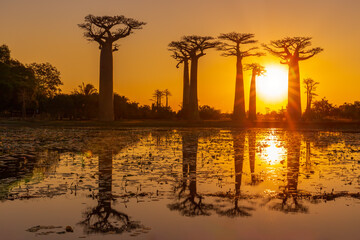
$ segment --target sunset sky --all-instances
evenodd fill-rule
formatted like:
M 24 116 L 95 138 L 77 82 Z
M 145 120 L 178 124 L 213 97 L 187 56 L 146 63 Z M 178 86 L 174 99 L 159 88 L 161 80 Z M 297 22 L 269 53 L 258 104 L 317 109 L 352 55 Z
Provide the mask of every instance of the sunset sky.
M 217 36 L 221 33 L 226 33 L 234 31 L 244 33 L 254 33 L 256 39 L 263 43 L 289 36 L 313 36 L 313 47 L 323 47 L 325 51 L 309 60 L 300 63 L 301 79 L 310 77 L 319 82 L 317 99 L 326 96 L 329 101 L 338 105 L 347 102 L 360 101 L 360 27 L 360 1 L 350 0 L 236 0 L 184 0 L 180 1 L 164 0 L 31 0 L 0 0 L 0 44 L 8 45 L 14 58 L 24 63 L 40 62 L 49 62 L 60 70 L 63 83 L 63 92 L 68 93 L 83 82 L 94 84 L 98 89 L 99 63 L 99 50 L 97 44 L 86 41 L 83 37 L 83 32 L 76 24 L 82 23 L 86 14 L 103 15 L 122 15 L 144 21 L 148 24 L 141 30 L 136 30 L 131 36 L 116 42 L 120 44 L 119 51 L 114 53 L 114 91 L 142 104 L 151 104 L 150 100 L 155 89 L 169 89 L 173 95 L 170 99 L 170 105 L 177 111 L 182 100 L 182 69 L 175 68 L 176 62 L 170 56 L 167 46 L 169 42 L 180 39 L 184 35 Z M 235 58 L 220 56 L 220 52 L 211 49 L 199 62 L 198 92 L 200 105 L 211 105 L 225 112 L 231 112 L 233 107 L 235 83 Z M 276 110 L 286 105 L 287 92 L 274 96 L 258 93 L 258 111 L 265 112 L 265 107 Z M 244 59 L 244 64 L 258 62 L 286 77 L 286 66 L 279 64 L 279 59 L 270 55 L 265 57 Z M 247 109 L 250 76 L 250 72 L 245 73 L 245 92 Z M 305 95 L 302 89 L 302 106 L 305 110 Z M 275 80 L 264 77 L 260 82 Z

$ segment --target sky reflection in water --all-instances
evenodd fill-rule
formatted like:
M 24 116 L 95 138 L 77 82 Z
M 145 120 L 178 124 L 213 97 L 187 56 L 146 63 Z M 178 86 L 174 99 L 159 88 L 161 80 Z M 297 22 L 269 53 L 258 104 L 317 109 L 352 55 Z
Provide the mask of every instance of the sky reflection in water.
M 122 233 L 122 238 L 163 239 L 191 238 L 210 239 L 242 237 L 251 239 L 266 238 L 289 239 L 303 239 L 304 230 L 309 238 L 333 239 L 346 236 L 353 240 L 360 234 L 356 225 L 359 208 L 360 138 L 357 133 L 346 133 L 310 131 L 304 132 L 286 131 L 275 129 L 228 130 L 214 129 L 179 129 L 175 130 L 161 129 L 105 130 L 91 129 L 1 129 L 0 180 L 0 226 L 9 239 L 33 238 L 45 234 L 47 239 L 89 237 L 96 233 L 105 234 L 104 237 L 111 239 Z M 67 225 L 72 227 L 74 232 L 63 232 Z M 328 221 L 337 215 L 340 220 Z M 25 230 L 40 225 L 29 232 Z

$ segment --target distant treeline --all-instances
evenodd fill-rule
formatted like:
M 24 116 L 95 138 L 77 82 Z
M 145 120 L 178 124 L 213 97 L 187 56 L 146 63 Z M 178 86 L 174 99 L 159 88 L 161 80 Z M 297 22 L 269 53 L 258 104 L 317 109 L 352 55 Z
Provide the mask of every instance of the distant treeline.
M 11 58 L 9 49 L 5 44 L 0 47 L 0 116 L 8 118 L 21 118 L 60 119 L 78 120 L 93 119 L 97 119 L 98 115 L 99 96 L 98 92 L 92 84 L 82 84 L 70 94 L 62 94 L 60 87 L 62 84 L 59 71 L 49 63 L 34 63 L 26 65 L 16 60 Z M 114 107 L 115 119 L 174 119 L 182 117 L 182 111 L 175 112 L 168 106 L 163 106 L 158 102 L 152 106 L 146 105 L 141 105 L 115 93 L 114 96 Z M 201 106 L 200 111 L 203 119 L 220 119 L 220 111 L 208 106 Z
M 7 118 L 26 118 L 83 120 L 90 119 L 97 119 L 98 115 L 98 108 L 99 94 L 93 85 L 89 84 L 82 84 L 70 94 L 62 94 L 60 87 L 63 84 L 60 79 L 60 72 L 53 66 L 49 63 L 34 63 L 26 65 L 16 60 L 11 58 L 9 49 L 5 44 L 0 47 L 0 116 Z M 115 119 L 184 119 L 182 110 L 175 112 L 168 106 L 162 106 L 161 101 L 156 101 L 152 106 L 146 105 L 141 105 L 115 93 L 114 96 L 114 107 Z M 353 103 L 345 103 L 339 106 L 333 105 L 326 98 L 316 101 L 312 101 L 311 112 L 304 114 L 304 119 L 312 119 L 316 120 L 329 119 L 345 119 L 360 120 L 360 100 Z M 199 106 L 199 114 L 201 119 L 208 120 L 231 119 L 231 114 L 221 113 L 221 111 L 207 105 Z M 281 120 L 285 119 L 286 110 L 268 112 L 266 114 L 258 114 L 259 119 L 270 119 Z

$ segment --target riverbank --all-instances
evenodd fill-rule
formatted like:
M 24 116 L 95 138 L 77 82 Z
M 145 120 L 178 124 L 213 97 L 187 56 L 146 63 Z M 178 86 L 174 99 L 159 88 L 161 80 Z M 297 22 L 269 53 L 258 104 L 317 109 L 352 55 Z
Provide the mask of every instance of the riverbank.
M 111 122 L 91 121 L 55 121 L 19 120 L 0 120 L 0 126 L 5 126 L 14 127 L 18 126 L 33 127 L 77 127 L 81 128 L 86 127 L 113 128 L 122 128 L 145 127 L 188 128 L 186 127 L 193 128 L 193 127 L 200 128 L 273 128 L 296 129 L 324 129 L 360 131 L 360 122 L 329 121 L 307 122 L 300 122 L 294 123 L 275 121 L 265 121 L 251 122 L 249 121 L 239 122 L 227 120 L 205 121 L 193 121 L 193 122 L 178 120 L 123 120 Z

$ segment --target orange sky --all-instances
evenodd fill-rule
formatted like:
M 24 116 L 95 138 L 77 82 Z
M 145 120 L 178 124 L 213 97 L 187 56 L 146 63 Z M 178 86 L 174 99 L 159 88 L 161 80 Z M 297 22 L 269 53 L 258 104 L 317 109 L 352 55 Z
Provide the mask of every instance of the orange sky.
M 167 50 L 167 45 L 170 41 L 179 40 L 181 36 L 194 34 L 216 36 L 220 33 L 235 32 L 254 33 L 260 42 L 264 43 L 287 36 L 313 36 L 313 47 L 321 46 L 326 50 L 317 56 L 300 64 L 301 78 L 311 77 L 320 83 L 318 90 L 319 98 L 325 96 L 333 103 L 338 104 L 359 100 L 360 74 L 358 70 L 360 61 L 360 16 L 358 12 L 360 8 L 360 2 L 352 0 L 305 0 L 301 1 L 289 0 L 191 0 L 174 1 L 170 0 L 64 0 L 60 1 L 48 0 L 2 0 L 0 7 L 0 28 L 1 44 L 7 44 L 12 52 L 12 57 L 25 63 L 38 62 L 49 62 L 60 70 L 64 84 L 62 88 L 65 93 L 69 92 L 82 82 L 92 83 L 98 88 L 99 62 L 99 50 L 96 44 L 87 42 L 82 36 L 83 32 L 76 25 L 83 22 L 84 16 L 90 13 L 96 15 L 123 15 L 147 22 L 146 26 L 132 35 L 119 41 L 120 46 L 119 51 L 114 54 L 114 88 L 116 92 L 142 104 L 149 104 L 154 90 L 167 88 L 174 94 L 170 99 L 170 105 L 177 110 L 182 100 L 182 70 L 175 67 L 176 63 Z M 200 105 L 208 104 L 226 112 L 231 112 L 233 107 L 235 76 L 235 58 L 221 57 L 219 52 L 211 50 L 199 61 L 199 79 L 198 92 Z M 256 61 L 265 65 L 280 63 L 273 55 L 260 58 L 245 59 L 244 64 Z M 258 98 L 258 110 L 264 112 L 266 106 L 276 110 L 280 108 L 280 104 Z M 248 106 L 248 97 L 250 73 L 245 74 L 246 103 Z M 302 92 L 303 109 L 305 105 L 305 97 Z

